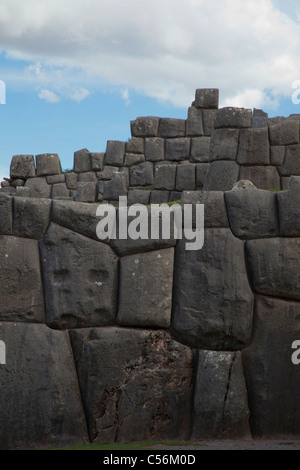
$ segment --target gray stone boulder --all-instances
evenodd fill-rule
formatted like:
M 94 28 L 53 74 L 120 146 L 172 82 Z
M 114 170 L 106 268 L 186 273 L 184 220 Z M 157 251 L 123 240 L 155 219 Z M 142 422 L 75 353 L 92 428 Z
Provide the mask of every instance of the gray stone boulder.
M 141 137 L 132 137 L 130 140 L 125 143 L 125 149 L 126 153 L 144 154 L 144 139 Z
M 242 352 L 242 356 L 249 398 L 250 420 L 252 434 L 256 438 L 269 438 L 283 436 L 290 439 L 292 435 L 297 436 L 300 432 L 300 417 L 298 409 L 298 404 L 300 400 L 300 384 L 299 365 L 292 364 L 292 356 L 293 352 L 292 345 L 295 340 L 299 340 L 300 334 L 299 325 L 300 303 L 258 296 L 256 302 L 252 344 Z M 284 274 L 282 269 L 278 275 Z
M 205 228 L 220 228 L 229 227 L 229 225 L 224 197 L 224 193 L 220 191 L 203 191 L 183 191 L 181 201 L 182 207 L 192 204 L 194 206 L 197 204 L 204 204 L 204 220 Z M 193 229 L 196 225 L 196 221 L 195 212 L 193 209 Z
M 127 204 L 128 202 L 128 206 L 135 204 L 139 204 L 148 205 L 150 200 L 150 190 L 137 189 L 133 189 L 129 191 L 128 191 L 127 195 L 128 199 Z
M 0 321 L 44 322 L 45 318 L 43 288 L 41 275 L 38 242 L 30 239 L 11 236 L 0 236 L 1 281 L 0 286 Z
M 145 157 L 147 161 L 150 161 L 155 162 L 164 160 L 164 151 L 165 153 L 164 145 L 165 147 L 164 139 L 159 137 L 148 137 L 150 138 L 145 138 Z
M 145 162 L 134 166 L 130 168 L 130 186 L 144 186 L 153 185 L 154 181 L 153 170 L 153 164 L 150 162 Z
M 31 188 L 30 189 L 30 193 L 31 197 L 46 198 L 50 198 L 51 196 L 51 192 L 52 188 L 50 184 L 47 183 L 46 177 L 38 177 L 34 178 L 31 178 L 26 180 L 25 187 Z
M 171 162 L 163 162 L 155 165 L 154 174 L 154 188 L 159 189 L 174 190 L 176 183 L 176 175 L 177 165 Z
M 190 162 L 195 163 L 209 163 L 210 145 L 211 138 L 206 136 L 203 137 L 193 137 L 191 140 L 190 158 Z
M 203 136 L 204 134 L 203 125 L 202 114 L 202 110 L 194 107 L 190 107 L 188 110 L 188 114 L 186 122 L 186 135 L 189 136 Z
M 207 175 L 209 170 L 210 164 L 208 163 L 197 163 L 199 164 L 195 164 L 196 168 L 196 189 L 198 190 L 202 190 L 204 186 Z
M 125 142 L 119 141 L 108 141 L 107 144 L 105 156 L 104 160 L 104 164 L 107 165 L 118 166 L 118 167 L 122 166 L 124 162 L 125 148 Z
M 237 156 L 239 137 L 240 129 L 229 129 L 226 128 L 222 129 L 218 129 L 214 131 L 211 137 L 210 144 L 210 161 L 221 160 L 235 160 Z
M 204 109 L 216 109 L 218 108 L 219 100 L 219 90 L 214 88 L 210 89 L 204 89 L 196 89 L 194 106 L 197 108 Z
M 285 157 L 283 165 L 279 166 L 278 167 L 278 171 L 281 176 L 288 176 L 292 175 L 296 176 L 300 176 L 300 145 L 288 145 L 287 147 L 286 145 Z
M 103 184 L 103 197 L 105 200 L 118 201 L 120 196 L 126 196 L 127 194 L 127 178 L 125 173 L 118 172 L 113 174 L 112 179 L 109 181 L 104 181 Z
M 35 170 L 34 156 L 32 155 L 14 155 L 11 162 L 10 169 L 10 177 L 13 178 L 27 179 L 28 178 L 34 177 L 36 173 Z
M 190 155 L 190 145 L 191 139 L 182 137 L 183 138 L 180 138 L 166 139 L 166 143 L 165 158 L 168 160 L 175 161 L 188 160 Z
M 160 137 L 167 138 L 180 137 L 184 137 L 186 134 L 186 122 L 184 119 L 168 118 L 161 118 L 159 122 L 158 135 Z
M 250 180 L 256 187 L 260 189 L 271 190 L 278 190 L 281 186 L 280 177 L 277 170 L 276 166 L 263 166 L 241 166 L 240 169 L 239 180 Z
M 74 170 L 76 173 L 83 172 L 87 172 L 92 170 L 91 159 L 91 155 L 88 149 L 85 148 L 74 152 L 74 161 L 73 166 Z
M 55 175 L 61 173 L 61 167 L 60 160 L 58 154 L 39 154 L 41 155 L 36 155 L 36 175 L 38 176 Z
M 94 171 L 102 171 L 104 163 L 104 161 L 105 153 L 101 152 L 93 152 L 89 154 L 91 155 L 90 156 L 91 170 Z
M 240 133 L 238 150 L 237 157 L 237 163 L 244 165 L 270 165 L 270 152 L 269 139 L 268 128 L 253 128 L 251 129 L 241 129 Z
M 270 125 L 269 128 L 270 140 L 270 144 L 275 146 L 286 145 L 299 144 L 299 121 L 293 120 L 285 120 L 282 122 L 274 125 Z
M 185 249 L 185 240 L 179 240 L 176 247 L 173 298 L 172 331 L 176 339 L 192 347 L 225 351 L 238 350 L 247 347 L 251 340 L 253 305 L 253 295 L 248 280 L 244 254 L 244 243 L 233 236 L 229 229 L 223 228 L 205 229 L 205 239 L 203 249 L 196 251 L 189 251 Z
M 97 199 L 98 193 L 97 184 L 94 182 L 77 182 L 76 187 L 75 201 L 80 202 L 95 202 Z
M 202 115 L 203 123 L 204 135 L 207 136 L 211 136 L 214 131 L 214 124 L 215 118 L 217 111 L 217 109 L 202 109 Z
M 2 193 L 0 193 L 0 234 L 3 235 L 8 235 L 12 234 L 13 209 L 13 200 L 14 198 L 9 195 Z
M 50 199 L 36 198 L 28 198 L 18 197 L 14 199 L 13 209 L 14 207 L 13 226 L 13 234 L 18 237 L 32 238 L 37 240 L 43 237 L 47 229 L 50 222 L 51 201 Z
M 73 172 L 67 172 L 65 175 L 66 185 L 69 190 L 76 190 L 77 183 L 78 177 L 77 173 Z
M 216 112 L 214 124 L 215 129 L 222 128 L 247 128 L 251 127 L 252 123 L 252 110 L 243 108 L 231 107 L 225 107 L 220 109 Z
M 283 146 L 271 146 L 271 148 L 270 161 L 271 165 L 280 166 L 284 164 L 285 154 L 285 146 L 281 145 Z
M 170 327 L 172 300 L 174 248 L 170 248 L 163 250 L 155 251 L 123 257 L 120 261 L 120 279 L 119 304 L 117 321 L 118 325 L 149 328 L 166 328 Z
M 135 120 L 130 122 L 131 132 L 132 136 L 135 137 L 150 137 L 157 136 L 158 134 L 158 130 L 160 118 L 151 116 L 147 116 L 145 117 L 139 117 Z
M 71 336 L 81 391 L 92 441 L 99 442 L 113 442 L 167 439 L 185 440 L 189 438 L 191 419 L 190 409 L 192 397 L 193 365 L 193 354 L 191 349 L 174 341 L 166 331 L 122 328 L 92 329 L 71 330 Z
M 239 178 L 239 165 L 234 161 L 215 161 L 211 163 L 211 164 L 206 176 L 203 188 L 205 192 L 206 191 L 230 191 Z
M 130 167 L 136 164 L 139 164 L 145 162 L 145 157 L 143 154 L 139 153 L 126 153 L 124 159 L 124 166 L 126 167 Z
M 79 389 L 75 365 L 68 333 L 49 329 L 46 325 L 15 323 L 0 323 L 0 337 L 6 346 L 6 365 L 0 367 L 1 396 L 0 417 L 1 422 L 0 437 L 0 449 L 5 450 L 33 450 L 85 444 L 89 442 L 86 422 Z
M 256 293 L 274 297 L 281 297 L 285 299 L 300 300 L 300 272 L 299 267 L 300 245 L 300 238 L 277 238 L 250 240 L 246 242 L 249 268 L 253 287 Z
M 273 237 L 279 235 L 279 225 L 276 193 L 259 189 L 247 188 L 225 192 L 225 197 L 230 227 L 234 235 L 239 238 L 246 239 Z
M 180 191 L 185 190 L 195 190 L 196 188 L 196 168 L 195 164 L 187 162 L 183 162 L 183 163 L 178 165 L 177 167 L 176 180 L 176 189 Z
M 300 184 L 298 188 L 296 185 L 293 188 L 293 183 L 289 183 L 291 189 L 277 193 L 278 209 L 279 213 L 280 225 L 280 235 L 283 237 L 300 237 Z
M 52 199 L 61 198 L 68 198 L 70 195 L 70 190 L 67 188 L 66 183 L 57 183 L 52 185 L 52 189 L 51 196 Z
M 250 437 L 248 398 L 245 380 L 240 352 L 219 352 L 203 350 L 198 352 L 197 370 L 194 389 L 193 416 L 193 426 L 191 439 L 195 440 L 204 439 L 233 439 L 237 438 L 244 439 Z
M 51 223 L 45 237 L 40 241 L 41 263 L 43 275 L 46 315 L 46 319 L 48 326 L 56 328 L 67 328 L 110 325 L 115 323 L 117 307 L 118 273 L 118 258 L 110 247 L 98 241 L 92 240 L 72 231 Z

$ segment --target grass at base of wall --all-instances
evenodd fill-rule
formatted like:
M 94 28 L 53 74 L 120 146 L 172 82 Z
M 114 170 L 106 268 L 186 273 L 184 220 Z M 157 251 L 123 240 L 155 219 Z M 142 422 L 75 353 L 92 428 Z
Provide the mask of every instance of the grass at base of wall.
M 102 451 L 111 450 L 148 450 L 161 445 L 170 447 L 177 446 L 194 446 L 199 444 L 188 441 L 139 441 L 141 442 L 125 443 L 93 443 L 85 445 L 73 446 L 63 448 L 51 449 L 49 450 L 104 450 Z

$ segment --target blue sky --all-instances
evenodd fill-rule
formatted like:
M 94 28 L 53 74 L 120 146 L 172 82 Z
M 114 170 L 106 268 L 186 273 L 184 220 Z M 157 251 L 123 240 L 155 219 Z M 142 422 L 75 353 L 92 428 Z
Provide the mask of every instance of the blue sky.
M 193 100 L 196 88 L 215 87 L 220 89 L 220 106 L 237 106 L 264 109 L 270 116 L 300 113 L 300 105 L 292 104 L 293 82 L 300 79 L 300 1 L 294 0 L 156 0 L 83 0 L 0 0 L 0 79 L 6 83 L 6 104 L 0 104 L 0 178 L 8 176 L 11 157 L 16 154 L 59 153 L 63 168 L 72 168 L 75 150 L 87 148 L 92 152 L 104 152 L 107 140 L 127 140 L 130 136 L 130 121 L 139 116 L 153 115 L 164 117 L 186 118 L 188 108 Z

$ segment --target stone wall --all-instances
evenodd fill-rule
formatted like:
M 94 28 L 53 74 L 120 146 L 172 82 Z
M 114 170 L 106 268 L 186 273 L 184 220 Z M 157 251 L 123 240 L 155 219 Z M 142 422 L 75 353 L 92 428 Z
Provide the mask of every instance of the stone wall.
M 24 186 L 14 184 L 15 179 L 0 192 L 0 339 L 6 345 L 6 362 L 0 365 L 1 402 L 0 407 L 0 449 L 14 449 L 55 447 L 90 442 L 175 439 L 184 440 L 291 436 L 300 434 L 300 368 L 291 361 L 293 341 L 300 340 L 300 185 L 298 173 L 285 180 L 285 189 L 277 192 L 229 177 L 232 167 L 253 171 L 252 175 L 270 168 L 287 172 L 295 168 L 296 136 L 287 138 L 287 129 L 300 123 L 292 119 L 268 127 L 237 129 L 233 124 L 249 124 L 249 113 L 243 110 L 236 115 L 231 111 L 215 112 L 217 93 L 197 93 L 189 122 L 215 114 L 215 141 L 221 145 L 210 145 L 212 163 L 178 163 L 187 141 L 194 138 L 206 140 L 210 136 L 184 137 L 179 152 L 178 127 L 175 136 L 170 134 L 170 120 L 140 119 L 131 124 L 135 134 L 131 142 L 164 139 L 164 148 L 176 150 L 177 160 L 164 160 L 164 164 L 177 168 L 208 164 L 208 182 L 219 181 L 219 186 L 200 191 L 192 188 L 180 192 L 181 204 L 205 204 L 205 235 L 203 249 L 196 251 L 185 250 L 185 239 L 127 240 L 116 239 L 100 241 L 96 233 L 98 203 L 31 191 L 33 182 L 42 182 L 41 187 L 55 191 L 58 176 L 68 178 L 61 171 L 57 157 L 37 158 L 35 169 L 32 157 L 14 157 L 10 177 L 24 180 Z M 285 157 L 278 167 L 265 164 L 266 128 L 270 133 L 271 151 L 284 147 Z M 83 166 L 76 176 L 95 173 L 84 162 L 92 163 L 92 154 L 82 151 L 75 163 Z M 49 174 L 50 161 L 53 166 L 53 175 L 41 174 L 44 163 Z M 214 180 L 215 168 L 221 163 L 224 170 Z M 239 135 L 237 151 L 232 149 L 238 131 Z M 249 151 L 257 140 L 256 152 Z M 258 114 L 260 126 L 265 117 Z M 120 164 L 117 176 L 123 171 Z

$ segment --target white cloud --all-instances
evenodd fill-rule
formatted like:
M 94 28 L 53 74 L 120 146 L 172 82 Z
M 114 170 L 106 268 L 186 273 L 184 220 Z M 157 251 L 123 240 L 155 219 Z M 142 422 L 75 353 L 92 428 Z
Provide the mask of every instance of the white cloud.
M 50 103 L 56 103 L 60 101 L 60 97 L 50 90 L 44 89 L 43 89 L 38 93 L 39 98 L 45 100 Z
M 139 0 L 85 0 L 67 0 L 63 2 L 56 0 L 0 0 L 0 45 L 12 58 L 28 60 L 30 65 L 25 72 L 44 90 L 52 89 L 59 95 L 80 101 L 88 95 L 89 82 L 97 87 L 97 82 L 120 86 L 126 103 L 126 89 L 134 89 L 161 100 L 185 107 L 191 102 L 195 89 L 201 87 L 220 87 L 220 105 L 232 105 L 243 102 L 243 106 L 254 107 L 276 104 L 279 96 L 291 96 L 291 83 L 300 78 L 300 41 L 299 4 L 293 0 L 156 0 L 150 2 Z

